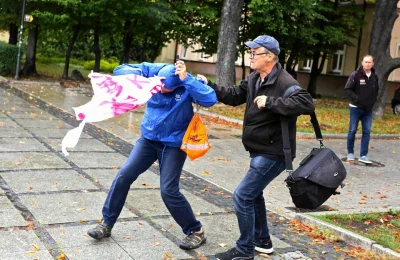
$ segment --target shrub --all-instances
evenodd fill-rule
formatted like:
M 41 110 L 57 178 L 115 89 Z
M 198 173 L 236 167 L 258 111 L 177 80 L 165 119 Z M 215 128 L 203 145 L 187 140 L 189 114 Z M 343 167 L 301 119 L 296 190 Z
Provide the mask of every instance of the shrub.
M 119 62 L 115 61 L 110 61 L 110 62 L 103 60 L 101 60 L 100 63 L 100 71 L 103 72 L 108 72 L 112 73 L 115 67 L 119 66 L 120 65 Z M 94 61 L 88 61 L 83 64 L 84 68 L 88 70 L 92 70 L 94 67 Z
M 5 42 L 0 41 L 0 75 L 6 76 L 13 75 L 15 74 L 16 64 L 17 64 L 18 52 L 18 46 L 5 43 Z

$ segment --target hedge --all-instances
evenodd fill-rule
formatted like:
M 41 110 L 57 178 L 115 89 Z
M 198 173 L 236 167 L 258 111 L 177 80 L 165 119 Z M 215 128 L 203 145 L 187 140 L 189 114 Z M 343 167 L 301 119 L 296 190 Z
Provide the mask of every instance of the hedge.
M 0 75 L 2 76 L 6 76 L 15 75 L 16 66 L 17 62 L 18 54 L 18 46 L 5 43 L 5 42 L 0 41 Z

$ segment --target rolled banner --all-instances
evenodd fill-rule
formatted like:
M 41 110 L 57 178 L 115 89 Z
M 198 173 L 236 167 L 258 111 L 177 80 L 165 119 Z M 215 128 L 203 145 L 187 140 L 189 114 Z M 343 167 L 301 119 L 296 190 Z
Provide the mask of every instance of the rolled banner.
M 91 100 L 87 103 L 78 107 L 73 107 L 75 114 L 77 120 L 83 120 L 77 128 L 70 130 L 62 140 L 62 151 L 65 156 L 69 156 L 66 148 L 74 148 L 77 144 L 86 122 L 99 122 L 125 113 L 133 110 L 143 105 L 156 93 L 160 91 L 163 85 L 162 81 L 164 77 L 156 77 L 146 78 L 135 74 L 111 76 L 110 75 L 91 72 L 89 75 L 94 94 Z

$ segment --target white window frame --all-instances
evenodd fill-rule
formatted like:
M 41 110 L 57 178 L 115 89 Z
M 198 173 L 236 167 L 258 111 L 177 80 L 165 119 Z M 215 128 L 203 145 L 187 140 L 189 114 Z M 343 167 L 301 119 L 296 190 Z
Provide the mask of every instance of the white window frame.
M 309 71 L 311 71 L 312 63 L 313 65 L 313 61 L 312 59 L 308 59 L 303 61 L 303 65 L 302 70 Z
M 334 64 L 332 63 L 332 68 L 331 72 L 333 73 L 337 73 L 341 75 L 343 73 L 344 57 L 344 50 L 337 50 L 334 56 L 337 56 L 337 59 L 336 64 Z M 333 57 L 332 59 L 332 62 L 334 61 Z

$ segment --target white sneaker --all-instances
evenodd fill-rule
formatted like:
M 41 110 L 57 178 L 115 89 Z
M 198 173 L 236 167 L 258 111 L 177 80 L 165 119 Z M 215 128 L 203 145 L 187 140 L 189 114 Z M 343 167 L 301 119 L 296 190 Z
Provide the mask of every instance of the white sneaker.
M 347 156 L 347 161 L 351 161 L 355 160 L 355 157 L 353 153 L 349 153 Z
M 372 164 L 372 161 L 369 160 L 367 156 L 361 156 L 359 160 L 361 162 L 368 164 Z

